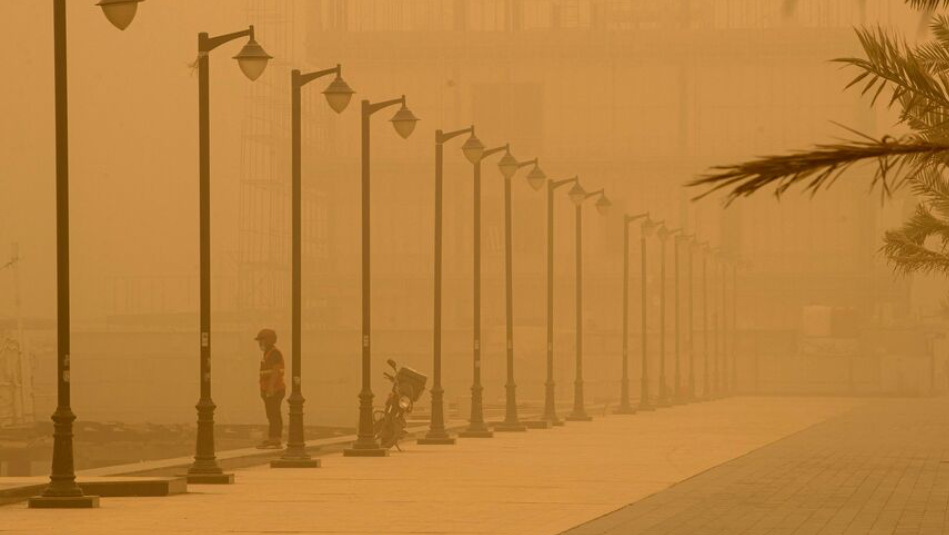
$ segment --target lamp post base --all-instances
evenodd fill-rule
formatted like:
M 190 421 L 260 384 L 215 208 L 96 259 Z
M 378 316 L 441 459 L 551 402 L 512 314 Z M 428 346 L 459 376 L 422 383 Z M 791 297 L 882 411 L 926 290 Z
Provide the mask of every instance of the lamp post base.
M 592 421 L 593 417 L 590 416 L 585 413 L 574 413 L 567 416 L 566 419 L 568 421 Z
M 343 457 L 387 457 L 389 453 L 389 449 L 379 448 L 354 448 L 345 449 L 343 452 Z
M 321 461 L 318 459 L 314 459 L 306 457 L 301 457 L 299 458 L 283 458 L 272 460 L 270 463 L 271 468 L 321 468 Z
M 522 421 L 521 423 L 528 429 L 550 429 L 555 424 L 549 420 L 537 420 L 535 421 Z
M 496 432 L 527 432 L 527 427 L 523 423 L 518 421 L 509 423 L 507 422 L 502 422 L 494 425 L 492 429 Z
M 28 508 L 45 509 L 74 509 L 99 508 L 99 496 L 79 495 L 81 496 L 54 497 L 40 496 L 31 498 L 28 503 Z
M 458 434 L 460 438 L 493 438 L 494 433 L 486 428 L 470 428 Z
M 456 445 L 456 439 L 447 435 L 441 436 L 427 436 L 420 438 L 415 442 L 419 445 Z
M 222 473 L 189 473 L 182 476 L 182 477 L 186 477 L 188 484 L 211 484 L 215 485 L 226 484 L 234 484 L 234 474 L 221 472 Z

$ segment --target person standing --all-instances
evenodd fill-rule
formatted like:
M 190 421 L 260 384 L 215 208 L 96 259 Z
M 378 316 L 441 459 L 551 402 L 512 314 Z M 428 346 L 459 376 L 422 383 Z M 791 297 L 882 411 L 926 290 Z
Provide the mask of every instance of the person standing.
M 268 438 L 256 446 L 261 449 L 277 449 L 281 447 L 283 422 L 282 417 L 282 402 L 286 393 L 286 389 L 284 381 L 284 361 L 281 351 L 275 346 L 277 339 L 276 331 L 270 329 L 261 329 L 255 339 L 263 353 L 260 363 L 259 381 L 260 391 L 269 425 Z

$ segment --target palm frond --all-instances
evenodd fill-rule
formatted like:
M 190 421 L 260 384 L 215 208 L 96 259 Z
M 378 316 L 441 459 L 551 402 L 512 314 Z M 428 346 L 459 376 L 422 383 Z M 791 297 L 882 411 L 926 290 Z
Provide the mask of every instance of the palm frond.
M 729 202 L 741 197 L 750 196 L 764 187 L 775 186 L 775 195 L 779 197 L 793 186 L 799 185 L 812 194 L 830 185 L 844 172 L 857 163 L 871 161 L 876 163 L 877 168 L 870 187 L 881 186 L 884 196 L 903 185 L 906 180 L 915 177 L 921 170 L 949 161 L 949 143 L 933 142 L 917 136 L 911 136 L 901 139 L 886 137 L 878 140 L 865 136 L 862 140 L 816 145 L 814 149 L 783 155 L 762 157 L 744 163 L 713 167 L 712 172 L 689 183 L 689 187 L 708 187 L 709 189 L 696 198 L 701 198 L 719 190 L 726 189 Z
M 949 6 L 949 0 L 907 0 L 908 5 L 914 9 L 929 10 L 933 10 L 941 7 L 945 7 Z
M 905 40 L 891 35 L 881 28 L 871 29 L 856 29 L 857 36 L 867 58 L 839 58 L 833 61 L 858 68 L 861 72 L 846 87 L 863 84 L 862 94 L 869 94 L 874 105 L 884 90 L 890 88 L 891 94 L 888 105 L 899 103 L 902 109 L 900 119 L 919 131 L 921 135 L 926 135 L 927 131 L 935 131 L 949 123 L 949 79 L 939 71 L 928 66 L 925 60 L 906 44 Z M 938 58 L 937 50 L 928 51 L 934 58 Z
M 949 276 L 949 256 L 944 252 L 934 251 L 909 239 L 899 230 L 886 231 L 881 250 L 887 259 L 898 273 L 907 274 L 919 272 L 924 273 L 940 273 Z
M 912 189 L 914 194 L 918 197 L 933 211 L 943 218 L 949 220 L 949 182 L 938 167 L 930 167 L 921 170 L 916 176 L 912 183 Z

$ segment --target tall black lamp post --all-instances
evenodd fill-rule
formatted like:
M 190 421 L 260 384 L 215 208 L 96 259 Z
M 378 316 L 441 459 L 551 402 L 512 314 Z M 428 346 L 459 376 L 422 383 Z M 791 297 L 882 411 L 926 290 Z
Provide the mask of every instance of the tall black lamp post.
M 655 222 L 647 215 L 641 226 L 640 240 L 641 244 L 641 342 L 642 346 L 641 353 L 641 383 L 639 411 L 655 411 L 655 406 L 651 403 L 649 394 L 650 388 L 649 366 L 648 323 L 649 308 L 648 273 L 648 266 L 647 257 L 648 249 L 647 238 L 654 233 L 656 229 L 663 225 L 663 221 Z
M 593 418 L 586 413 L 584 399 L 583 358 L 583 332 L 582 309 L 583 288 L 582 265 L 582 205 L 588 198 L 597 197 L 596 208 L 601 215 L 606 215 L 611 205 L 603 189 L 588 194 L 580 184 L 576 182 L 568 194 L 575 205 L 576 281 L 576 361 L 574 403 L 573 411 L 567 416 L 567 421 L 589 421 Z
M 440 129 L 435 131 L 435 189 L 434 278 L 433 365 L 434 378 L 431 391 L 432 403 L 430 427 L 428 433 L 417 442 L 423 445 L 451 445 L 455 443 L 455 439 L 449 436 L 444 426 L 444 405 L 443 400 L 444 392 L 441 381 L 442 289 L 442 242 L 443 226 L 442 222 L 443 196 L 443 146 L 445 142 L 462 135 L 469 134 L 469 138 L 462 148 L 467 159 L 474 164 L 480 161 L 484 148 L 475 135 L 474 126 L 466 128 L 446 133 Z
M 528 182 L 535 189 L 540 189 L 547 177 L 539 167 L 537 159 L 521 162 L 511 155 L 509 147 L 505 147 L 505 152 L 498 164 L 499 169 L 505 180 L 505 299 L 506 321 L 506 408 L 504 421 L 494 427 L 498 431 L 523 431 L 527 429 L 518 418 L 515 392 L 513 324 L 513 281 L 511 179 L 521 167 L 534 166 L 527 176 Z M 484 424 L 482 387 L 480 383 L 480 342 L 478 342 L 475 376 L 476 381 L 472 388 L 471 417 L 469 427 L 458 435 L 464 438 L 493 438 L 493 432 Z
M 665 328 L 666 322 L 666 253 L 666 243 L 669 238 L 681 232 L 680 228 L 670 230 L 663 226 L 658 229 L 657 235 L 660 241 L 660 273 L 659 290 L 660 294 L 659 329 L 659 389 L 657 401 L 657 406 L 663 408 L 671 405 L 666 374 L 666 357 L 665 350 L 666 332 Z
M 67 69 L 66 0 L 53 0 L 55 131 L 56 252 L 57 264 L 56 292 L 57 302 L 57 407 L 51 418 L 54 423 L 52 460 L 50 482 L 41 495 L 29 499 L 29 508 L 94 508 L 99 506 L 99 497 L 85 495 L 75 480 L 73 448 L 73 423 L 76 417 L 71 408 L 70 357 L 70 330 L 69 205 L 68 112 Z M 98 4 L 109 21 L 120 30 L 124 30 L 133 20 L 140 0 L 101 0 Z
M 545 395 L 545 406 L 541 421 L 537 423 L 537 427 L 543 427 L 545 421 L 547 426 L 558 426 L 564 423 L 557 415 L 554 374 L 554 346 L 553 323 L 554 291 L 554 191 L 560 187 L 578 183 L 578 176 L 564 179 L 547 181 L 547 208 L 546 212 L 547 226 L 547 252 L 546 303 L 546 368 Z M 532 427 L 535 422 L 531 422 Z
M 281 458 L 271 461 L 271 468 L 314 468 L 320 466 L 320 461 L 309 456 L 306 451 L 302 387 L 301 345 L 302 333 L 302 147 L 302 120 L 301 87 L 321 77 L 335 75 L 335 80 L 323 91 L 329 107 L 339 114 L 349 105 L 354 92 L 341 77 L 341 65 L 332 68 L 303 74 L 299 69 L 291 70 L 291 217 L 292 247 L 291 337 L 292 341 L 291 370 L 291 394 L 288 399 L 289 415 L 289 425 L 287 446 Z
M 362 384 L 359 396 L 359 410 L 357 438 L 351 447 L 343 451 L 345 457 L 380 457 L 388 455 L 388 450 L 380 447 L 375 437 L 373 417 L 373 394 L 371 388 L 371 238 L 370 152 L 371 116 L 377 112 L 392 106 L 401 105 L 390 121 L 398 135 L 404 139 L 411 135 L 419 119 L 407 108 L 405 96 L 398 98 L 375 103 L 365 100 L 361 102 L 361 243 L 362 261 L 361 265 L 362 353 Z
M 214 411 L 216 407 L 211 396 L 211 315 L 210 216 L 210 93 L 209 55 L 211 51 L 224 44 L 236 39 L 247 37 L 248 41 L 234 58 L 247 78 L 254 81 L 262 74 L 271 58 L 255 40 L 253 25 L 247 29 L 215 37 L 203 32 L 198 34 L 199 116 L 199 242 L 200 358 L 200 397 L 196 407 L 198 415 L 196 452 L 193 463 L 187 471 L 188 483 L 228 484 L 233 482 L 233 474 L 223 472 L 216 460 L 214 441 Z
M 646 212 L 641 214 L 631 215 L 624 215 L 623 252 L 623 306 L 622 349 L 622 375 L 620 385 L 620 402 L 615 414 L 635 414 L 635 410 L 630 403 L 629 394 L 628 354 L 629 300 L 629 230 L 630 224 L 639 219 L 646 218 L 650 215 Z
M 680 327 L 681 313 L 680 284 L 680 250 L 682 243 L 691 239 L 691 235 L 680 234 L 675 237 L 673 247 L 673 254 L 674 300 L 674 367 L 673 394 L 672 398 L 675 403 L 682 403 L 688 400 L 683 394 L 682 385 L 681 356 L 680 346 L 681 344 L 681 331 Z

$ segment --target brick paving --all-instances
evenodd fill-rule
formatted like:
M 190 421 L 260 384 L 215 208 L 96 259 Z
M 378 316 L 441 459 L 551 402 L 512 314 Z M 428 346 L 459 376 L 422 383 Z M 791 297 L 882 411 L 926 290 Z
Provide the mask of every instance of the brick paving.
M 705 534 L 756 535 L 938 535 L 949 532 L 949 399 L 937 399 L 877 400 L 690 478 L 670 488 L 564 533 L 564 535 L 701 535 Z
M 353 459 L 334 454 L 324 456 L 322 469 L 272 469 L 262 466 L 235 471 L 236 484 L 227 486 L 191 486 L 189 494 L 155 498 L 102 498 L 100 510 L 28 510 L 23 503 L 0 507 L 0 533 L 109 534 L 199 534 L 270 533 L 371 535 L 416 534 L 553 535 L 616 510 L 775 441 L 850 410 L 866 401 L 849 399 L 735 398 L 626 416 L 601 417 L 555 429 L 499 434 L 494 439 L 463 439 L 455 446 L 421 446 L 407 442 L 404 452 L 382 459 Z M 688 516 L 679 516 L 677 523 L 692 522 Z

